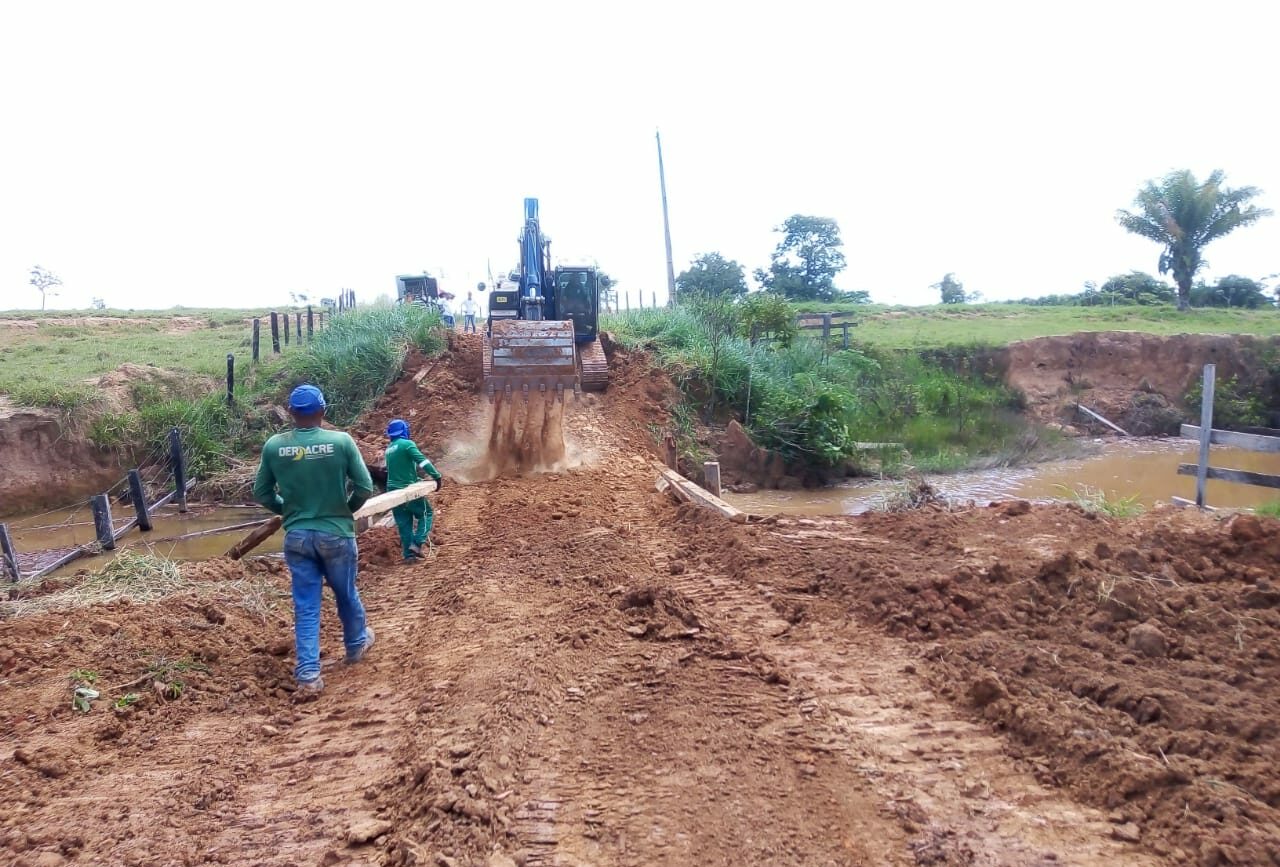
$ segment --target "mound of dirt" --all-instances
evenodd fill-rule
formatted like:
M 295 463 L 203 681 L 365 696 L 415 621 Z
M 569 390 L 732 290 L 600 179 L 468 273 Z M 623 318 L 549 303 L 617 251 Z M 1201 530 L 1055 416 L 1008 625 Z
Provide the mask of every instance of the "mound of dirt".
M 1216 363 L 1218 378 L 1239 376 L 1256 367 L 1261 356 L 1280 345 L 1280 339 L 1233 335 L 1187 334 L 1168 336 L 1122 331 L 1118 332 L 1088 332 L 1018 341 L 998 352 L 998 366 L 1005 371 L 1005 382 L 1025 394 L 1029 410 L 1042 420 L 1078 422 L 1073 413 L 1078 401 L 1119 423 L 1132 422 L 1141 427 L 1143 406 L 1135 406 L 1136 395 L 1157 395 L 1174 408 L 1180 407 L 1189 388 L 1196 382 L 1205 363 Z
M 1111 522 L 1069 506 L 1009 509 L 1000 505 L 957 512 L 928 507 L 909 513 L 841 519 L 778 519 L 773 537 L 784 547 L 762 555 L 749 530 L 730 526 L 694 512 L 683 515 L 695 550 L 718 549 L 732 573 L 776 589 L 775 608 L 792 618 L 838 618 L 846 610 L 926 649 L 921 667 L 936 689 L 1010 737 L 1009 750 L 1032 763 L 1043 782 L 1066 785 L 1081 798 L 1112 811 L 1113 821 L 1140 827 L 1143 843 L 1178 863 L 1231 864 L 1280 862 L 1280 689 L 1280 581 L 1280 522 L 1243 515 L 1226 524 L 1192 514 L 1163 511 L 1132 522 Z
M 117 413 L 139 409 L 140 403 L 163 399 L 199 397 L 209 394 L 217 385 L 212 378 L 194 376 L 157 367 L 153 365 L 143 365 L 126 362 L 112 371 L 86 381 L 100 396 L 104 404 L 103 410 Z

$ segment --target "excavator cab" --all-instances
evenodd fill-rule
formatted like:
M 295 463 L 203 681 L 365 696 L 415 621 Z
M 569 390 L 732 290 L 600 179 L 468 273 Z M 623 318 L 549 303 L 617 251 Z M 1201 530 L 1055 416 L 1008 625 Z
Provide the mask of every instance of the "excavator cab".
M 572 321 L 576 343 L 595 339 L 597 331 L 599 296 L 597 272 L 592 268 L 557 268 L 554 275 L 555 290 L 548 302 L 548 318 Z

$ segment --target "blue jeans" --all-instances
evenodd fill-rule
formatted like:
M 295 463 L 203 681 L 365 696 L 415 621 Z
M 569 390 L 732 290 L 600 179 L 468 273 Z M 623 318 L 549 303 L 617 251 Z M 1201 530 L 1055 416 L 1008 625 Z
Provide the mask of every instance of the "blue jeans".
M 355 539 L 330 534 L 314 530 L 291 530 L 286 533 L 284 548 L 285 558 L 291 573 L 295 623 L 296 679 L 300 682 L 310 681 L 320 676 L 320 655 L 319 638 L 323 582 L 327 581 L 334 593 L 347 653 L 358 651 L 367 639 L 365 612 L 356 587 L 357 561 L 357 547 Z
M 474 333 L 476 330 L 476 320 L 474 314 L 464 314 L 464 332 L 468 331 Z

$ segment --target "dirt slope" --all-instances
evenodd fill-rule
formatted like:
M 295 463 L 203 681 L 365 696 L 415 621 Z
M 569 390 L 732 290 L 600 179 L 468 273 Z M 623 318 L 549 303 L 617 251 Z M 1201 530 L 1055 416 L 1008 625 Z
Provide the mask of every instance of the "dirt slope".
M 1248 531 L 1159 519 L 1113 527 L 1067 509 L 983 510 L 733 526 L 667 502 L 653 491 L 646 426 L 662 419 L 666 385 L 638 359 L 619 361 L 616 389 L 581 402 L 566 419 L 579 465 L 554 473 L 459 483 L 468 452 L 462 425 L 484 411 L 471 390 L 475 347 L 465 340 L 431 377 L 402 379 L 357 435 L 373 451 L 387 412 L 410 417 L 449 479 L 439 497 L 439 545 L 427 563 L 400 565 L 390 531 L 363 536 L 361 589 L 380 640 L 367 664 L 345 667 L 332 611 L 324 624 L 327 693 L 310 704 L 291 701 L 287 580 L 277 565 L 204 564 L 195 590 L 154 603 L 0 621 L 0 800 L 0 862 L 129 864 L 786 865 L 1278 863 L 1274 756 L 1276 612 L 1258 570 L 1274 569 L 1278 551 Z M 109 699 L 136 689 L 145 697 L 118 714 L 103 700 L 87 715 L 70 709 L 69 672 L 94 668 Z M 1122 600 L 1168 637 L 1165 656 L 1150 658 L 1126 646 L 1134 622 L 1104 605 Z M 1242 638 L 1217 626 L 1218 608 L 1243 620 Z M 1204 580 L 1181 577 L 1180 562 Z

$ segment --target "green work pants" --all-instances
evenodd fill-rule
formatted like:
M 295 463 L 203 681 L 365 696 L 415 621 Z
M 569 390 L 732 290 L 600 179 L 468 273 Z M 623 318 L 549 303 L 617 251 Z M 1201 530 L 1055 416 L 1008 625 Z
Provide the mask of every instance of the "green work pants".
M 427 498 L 419 498 L 393 508 L 393 515 L 402 545 L 402 554 L 407 559 L 411 554 L 411 547 L 421 547 L 426 541 L 433 523 L 433 509 Z

